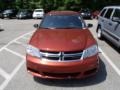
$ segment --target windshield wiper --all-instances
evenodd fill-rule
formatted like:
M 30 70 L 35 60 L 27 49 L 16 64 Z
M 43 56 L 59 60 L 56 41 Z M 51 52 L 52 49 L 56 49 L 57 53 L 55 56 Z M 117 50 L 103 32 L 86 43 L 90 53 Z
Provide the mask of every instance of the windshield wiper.
M 41 27 L 39 28 L 50 29 L 80 29 L 80 27 Z
M 54 27 L 41 27 L 39 28 L 50 29 L 57 29 Z
M 63 27 L 63 29 L 79 29 L 81 27 Z

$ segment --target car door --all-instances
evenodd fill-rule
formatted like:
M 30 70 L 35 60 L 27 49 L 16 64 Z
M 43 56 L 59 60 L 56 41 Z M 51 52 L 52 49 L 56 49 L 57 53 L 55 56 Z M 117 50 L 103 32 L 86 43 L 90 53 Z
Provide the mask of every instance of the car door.
M 104 23 L 103 21 L 104 28 L 102 29 L 104 29 L 106 33 L 111 34 L 112 34 L 113 30 L 112 32 L 112 28 L 113 26 L 111 17 L 113 12 L 113 8 L 109 8 L 106 13 L 104 17 Z
M 111 29 L 113 29 L 113 32 L 116 37 L 120 39 L 120 22 L 113 21 Z M 114 13 L 112 17 L 112 18 L 116 18 L 120 19 L 120 7 L 119 9 L 115 9 Z
M 104 29 L 104 16 L 107 10 L 108 9 L 103 9 L 100 13 L 100 15 L 98 17 L 98 24 L 102 26 L 102 29 Z

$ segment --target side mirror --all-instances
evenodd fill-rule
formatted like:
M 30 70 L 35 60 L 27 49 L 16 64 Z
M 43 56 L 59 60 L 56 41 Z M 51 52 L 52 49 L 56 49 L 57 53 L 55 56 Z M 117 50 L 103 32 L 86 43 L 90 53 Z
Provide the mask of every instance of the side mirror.
M 93 24 L 87 24 L 88 29 L 89 28 L 93 27 Z
M 34 27 L 37 28 L 40 26 L 38 24 L 34 24 Z
M 112 17 L 112 21 L 120 23 L 120 18 L 118 17 Z

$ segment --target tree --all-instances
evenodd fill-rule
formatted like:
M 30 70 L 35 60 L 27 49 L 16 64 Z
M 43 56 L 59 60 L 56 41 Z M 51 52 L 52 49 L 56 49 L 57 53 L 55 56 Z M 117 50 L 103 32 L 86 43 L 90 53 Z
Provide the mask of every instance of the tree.
M 85 8 L 96 9 L 100 9 L 104 7 L 104 6 L 113 5 L 120 5 L 120 4 L 119 0 L 0 0 L 0 8 L 16 8 L 20 9 L 24 8 L 31 9 L 39 8 L 43 8 L 48 11 L 53 10 L 75 10 L 77 11 L 81 9 L 79 8 Z

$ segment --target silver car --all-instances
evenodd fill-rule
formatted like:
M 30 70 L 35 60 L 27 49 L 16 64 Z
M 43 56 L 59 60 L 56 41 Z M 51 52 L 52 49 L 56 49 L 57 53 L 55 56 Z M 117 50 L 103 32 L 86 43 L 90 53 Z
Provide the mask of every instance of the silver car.
M 120 6 L 107 6 L 109 7 L 104 7 L 100 13 L 100 15 L 98 17 L 98 24 L 97 29 L 96 32 L 97 30 L 97 35 L 99 39 L 101 39 L 105 38 L 110 41 L 118 48 L 120 48 Z

